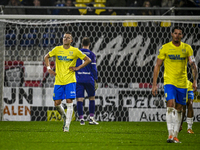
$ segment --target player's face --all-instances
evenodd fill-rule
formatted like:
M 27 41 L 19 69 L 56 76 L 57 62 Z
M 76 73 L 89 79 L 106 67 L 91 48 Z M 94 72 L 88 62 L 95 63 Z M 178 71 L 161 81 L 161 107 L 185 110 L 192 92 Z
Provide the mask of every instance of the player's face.
M 63 44 L 66 45 L 70 45 L 72 41 L 72 37 L 71 34 L 65 34 L 63 38 Z
M 183 30 L 175 29 L 173 33 L 171 33 L 172 39 L 173 42 L 178 43 L 180 42 L 183 36 L 182 31 Z

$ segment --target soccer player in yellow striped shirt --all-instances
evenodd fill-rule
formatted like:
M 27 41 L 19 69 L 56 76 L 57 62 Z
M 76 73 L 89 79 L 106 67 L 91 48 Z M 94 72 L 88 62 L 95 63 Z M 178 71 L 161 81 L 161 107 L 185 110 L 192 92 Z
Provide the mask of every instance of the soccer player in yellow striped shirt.
M 69 127 L 71 122 L 73 111 L 73 101 L 76 97 L 76 80 L 75 71 L 77 71 L 89 64 L 91 61 L 91 59 L 80 51 L 79 49 L 71 46 L 72 41 L 73 41 L 71 33 L 65 33 L 63 39 L 63 45 L 59 46 L 56 46 L 53 50 L 46 54 L 44 58 L 47 69 L 50 74 L 55 76 L 54 91 L 53 98 L 55 107 L 56 107 L 58 111 L 61 115 L 64 121 L 63 130 L 65 132 L 69 132 Z M 49 59 L 49 58 L 54 56 L 56 59 L 56 72 L 55 72 L 50 68 Z M 67 112 L 65 115 L 64 109 L 61 104 L 62 99 L 63 100 L 66 99 L 67 107 Z M 76 67 L 76 62 L 79 57 L 82 60 L 84 60 L 84 63 L 79 66 Z
M 181 40 L 183 36 L 183 28 L 179 27 L 180 26 L 175 26 L 172 30 L 171 34 L 172 38 L 172 41 L 163 45 L 162 46 L 159 51 L 159 55 L 157 56 L 157 60 L 154 69 L 152 92 L 154 96 L 157 94 L 157 78 L 159 73 L 160 67 L 164 61 L 164 90 L 165 96 L 167 103 L 166 119 L 168 131 L 169 135 L 167 141 L 169 143 L 180 143 L 179 139 L 177 138 L 178 136 L 180 126 L 182 117 L 182 113 L 183 105 L 186 105 L 187 85 L 187 65 L 188 61 L 191 66 L 192 71 L 193 75 L 193 84 L 192 86 L 195 92 L 197 89 L 197 78 L 198 74 L 197 72 L 197 68 L 193 54 L 193 50 L 192 50 L 191 46 L 185 43 L 181 42 Z M 175 113 L 175 117 L 173 117 L 174 115 Z

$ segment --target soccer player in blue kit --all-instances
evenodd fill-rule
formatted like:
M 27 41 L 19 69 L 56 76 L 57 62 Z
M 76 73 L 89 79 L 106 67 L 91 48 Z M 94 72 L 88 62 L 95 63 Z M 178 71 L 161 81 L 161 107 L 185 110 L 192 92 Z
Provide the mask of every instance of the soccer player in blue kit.
M 69 132 L 69 127 L 71 122 L 73 111 L 73 101 L 76 97 L 76 80 L 75 71 L 77 71 L 86 66 L 91 62 L 91 59 L 84 54 L 77 48 L 71 46 L 72 41 L 73 41 L 71 33 L 68 32 L 64 34 L 63 39 L 63 45 L 59 46 L 56 46 L 53 50 L 46 54 L 44 58 L 47 69 L 50 74 L 55 76 L 54 91 L 53 98 L 55 107 L 61 115 L 64 121 L 63 130 L 65 132 Z M 49 58 L 54 56 L 56 59 L 56 72 L 55 72 L 50 68 L 49 59 Z M 65 115 L 64 109 L 61 104 L 62 99 L 66 99 L 67 107 L 67 112 Z M 76 62 L 78 58 L 85 61 L 84 62 L 84 63 L 78 66 L 76 66 Z
M 95 108 L 95 91 L 97 88 L 98 87 L 96 82 L 98 77 L 97 77 L 96 58 L 95 54 L 91 51 L 89 50 L 90 42 L 89 38 L 88 37 L 84 37 L 82 40 L 82 49 L 80 49 L 83 53 L 87 55 L 91 60 L 91 63 L 85 67 L 77 71 L 76 72 L 76 76 L 77 80 L 76 89 L 77 107 L 78 115 L 79 115 L 80 125 L 85 125 L 84 119 L 83 116 L 83 101 L 85 96 L 84 93 L 86 91 L 88 95 L 89 101 L 89 111 L 90 115 L 89 124 L 92 125 L 98 125 L 99 123 L 94 120 Z M 84 62 L 80 59 L 78 59 L 76 65 L 77 66 L 81 65 Z
M 193 54 L 193 50 L 192 50 L 191 46 L 185 43 L 181 42 L 181 40 L 183 36 L 183 28 L 179 27 L 180 26 L 175 26 L 172 30 L 171 34 L 172 38 L 172 41 L 163 45 L 160 49 L 157 58 L 156 64 L 154 68 L 153 83 L 152 90 L 152 94 L 155 96 L 157 93 L 157 79 L 161 65 L 164 61 L 164 89 L 165 97 L 167 102 L 167 106 L 166 117 L 167 127 L 169 135 L 167 141 L 169 143 L 181 143 L 178 138 L 177 139 L 179 130 L 181 124 L 182 116 L 183 105 L 186 105 L 187 85 L 187 63 L 189 62 L 190 66 L 191 66 L 193 77 L 193 81 L 192 88 L 194 89 L 194 93 L 197 89 L 197 83 L 198 73 L 197 68 Z

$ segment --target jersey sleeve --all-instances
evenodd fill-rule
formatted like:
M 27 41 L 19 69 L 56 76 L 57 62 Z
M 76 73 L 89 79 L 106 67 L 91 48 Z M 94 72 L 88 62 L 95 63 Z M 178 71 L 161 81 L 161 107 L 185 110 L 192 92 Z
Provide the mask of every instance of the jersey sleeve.
M 82 60 L 85 58 L 86 54 L 82 53 L 83 52 L 78 49 L 77 50 L 77 57 L 81 59 Z
M 159 53 L 157 57 L 158 58 L 164 60 L 166 56 L 165 54 L 165 50 L 164 50 L 163 46 L 159 49 Z
M 49 56 L 52 57 L 56 55 L 56 47 L 51 51 L 49 52 Z

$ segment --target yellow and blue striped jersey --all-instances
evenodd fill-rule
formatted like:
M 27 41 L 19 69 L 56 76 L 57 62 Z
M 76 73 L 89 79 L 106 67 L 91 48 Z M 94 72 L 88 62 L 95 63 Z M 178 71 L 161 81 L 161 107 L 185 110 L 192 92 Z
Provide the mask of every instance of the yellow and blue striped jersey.
M 65 85 L 71 83 L 76 82 L 75 72 L 69 70 L 69 67 L 74 67 L 76 66 L 76 62 L 79 57 L 82 61 L 84 59 L 86 55 L 82 53 L 79 49 L 71 46 L 70 47 L 69 49 L 64 49 L 62 44 L 61 46 L 60 46 L 56 46 L 53 50 L 49 52 L 49 56 L 51 57 L 55 56 L 56 60 L 56 74 L 55 81 L 54 85 Z
M 193 51 L 190 45 L 189 45 L 185 43 L 181 42 L 180 46 L 177 47 L 171 42 L 165 44 L 160 48 L 158 57 L 157 58 L 164 60 L 164 68 L 165 66 L 164 73 L 164 85 L 169 84 L 176 86 L 178 88 L 187 88 L 187 69 L 188 57 L 193 55 Z

